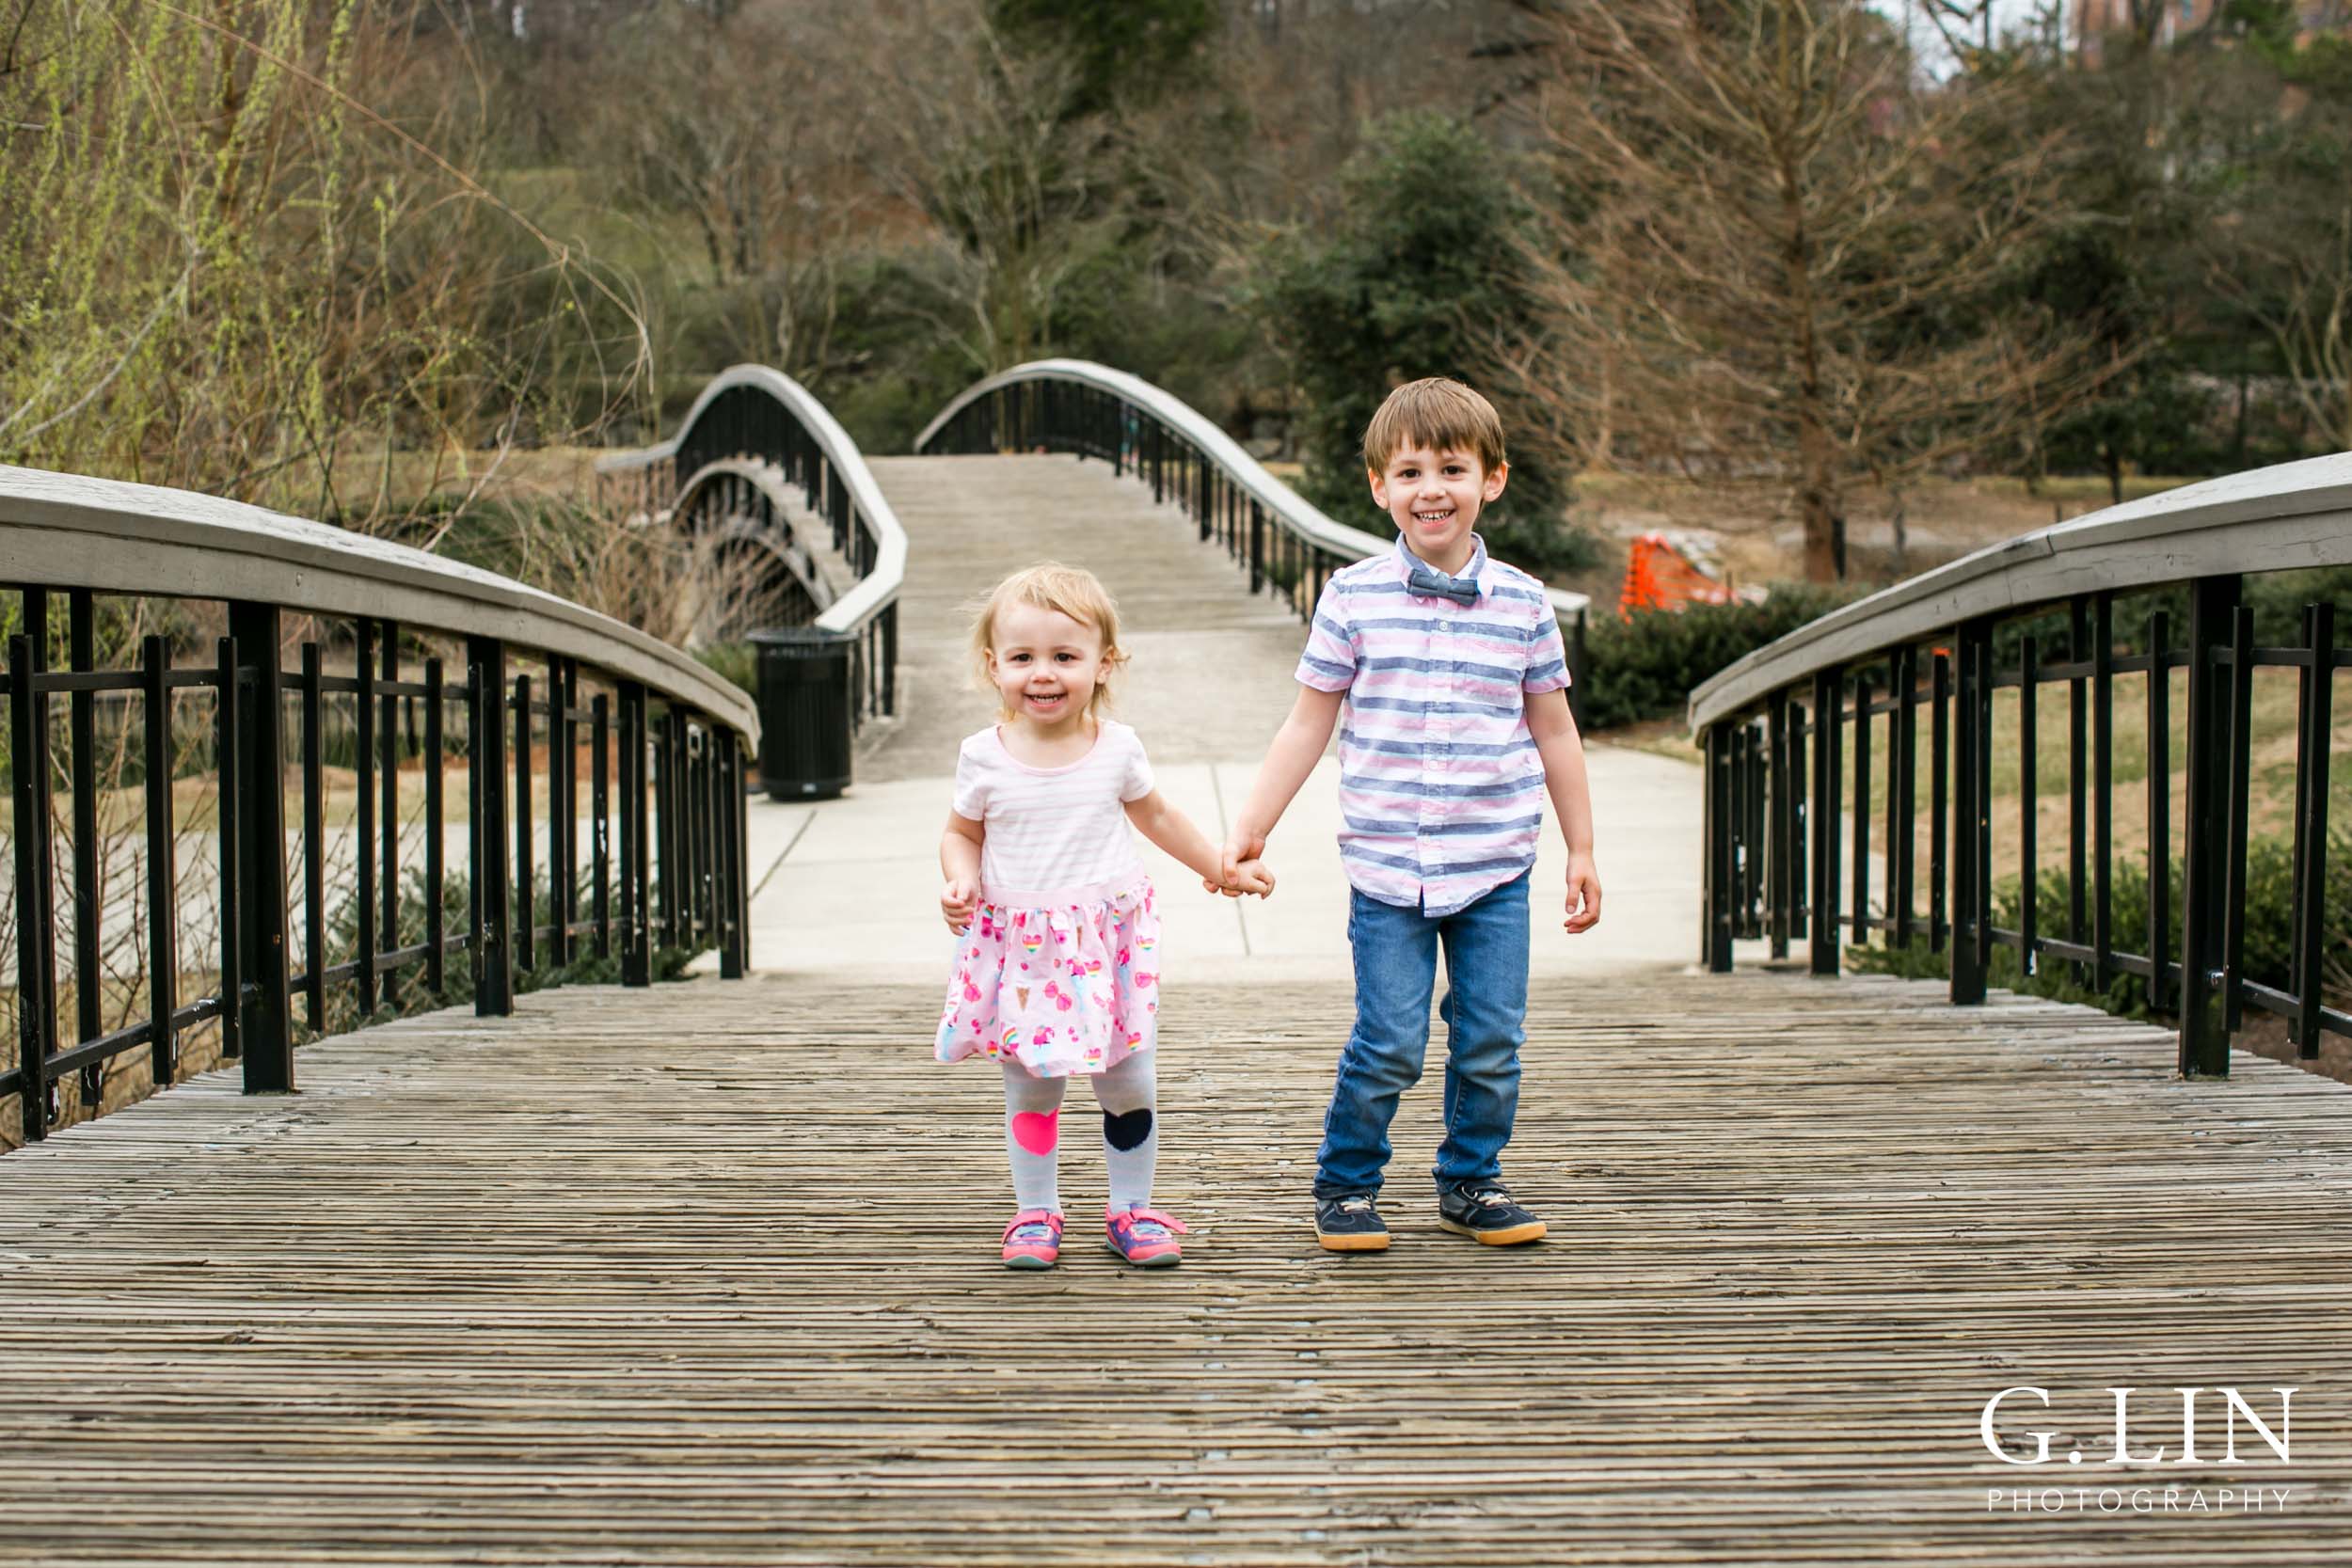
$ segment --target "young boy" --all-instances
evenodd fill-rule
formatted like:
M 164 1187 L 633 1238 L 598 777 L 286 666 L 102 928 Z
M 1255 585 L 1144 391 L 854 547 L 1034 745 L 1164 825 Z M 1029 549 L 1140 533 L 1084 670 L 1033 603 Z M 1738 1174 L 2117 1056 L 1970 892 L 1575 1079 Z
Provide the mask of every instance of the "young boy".
M 1582 752 L 1565 694 L 1569 681 L 1559 627 L 1537 579 L 1489 558 L 1473 524 L 1508 480 L 1500 418 L 1486 398 L 1452 379 L 1427 378 L 1396 388 L 1370 421 L 1362 446 L 1372 495 L 1399 531 L 1394 550 L 1338 571 L 1324 590 L 1296 674 L 1302 691 L 1273 742 L 1223 853 L 1228 882 L 1255 856 L 1319 758 L 1341 717 L 1342 859 L 1352 887 L 1349 926 L 1357 989 L 1357 1021 L 1340 1060 L 1314 1183 L 1320 1244 L 1332 1251 L 1384 1250 L 1391 1239 L 1375 1207 L 1398 1099 L 1422 1074 L 1438 948 L 1446 951 L 1448 1053 L 1443 1096 L 1444 1135 L 1434 1170 L 1443 1228 L 1501 1246 L 1543 1237 L 1544 1223 L 1514 1200 L 1498 1175 L 1515 1117 L 1529 970 L 1529 890 L 1547 791 L 1567 839 L 1565 930 L 1578 934 L 1597 923 L 1601 903 Z

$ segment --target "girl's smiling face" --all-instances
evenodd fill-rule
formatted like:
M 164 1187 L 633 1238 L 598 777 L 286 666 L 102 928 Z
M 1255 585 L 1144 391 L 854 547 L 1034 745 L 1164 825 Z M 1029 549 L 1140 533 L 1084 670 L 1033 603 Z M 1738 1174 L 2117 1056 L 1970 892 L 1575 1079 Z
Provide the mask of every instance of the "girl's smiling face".
M 1097 686 L 1103 678 L 1105 650 L 1099 631 L 1061 611 L 1021 601 L 1003 606 L 993 624 L 986 662 L 1006 713 L 1039 731 L 1051 735 L 1066 734 L 1083 721 Z

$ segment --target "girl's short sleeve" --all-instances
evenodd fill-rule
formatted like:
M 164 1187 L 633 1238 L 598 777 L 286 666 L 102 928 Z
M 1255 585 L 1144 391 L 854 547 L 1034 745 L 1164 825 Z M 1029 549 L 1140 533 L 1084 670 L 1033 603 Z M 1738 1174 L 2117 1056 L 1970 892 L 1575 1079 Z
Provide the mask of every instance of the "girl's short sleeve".
M 1121 803 L 1136 801 L 1151 794 L 1155 786 L 1155 781 L 1140 738 L 1131 730 L 1127 730 L 1123 737 L 1126 747 L 1120 794 Z
M 989 797 L 987 770 L 977 754 L 974 742 L 967 740 L 960 751 L 953 788 L 952 806 L 956 815 L 971 821 L 984 821 Z

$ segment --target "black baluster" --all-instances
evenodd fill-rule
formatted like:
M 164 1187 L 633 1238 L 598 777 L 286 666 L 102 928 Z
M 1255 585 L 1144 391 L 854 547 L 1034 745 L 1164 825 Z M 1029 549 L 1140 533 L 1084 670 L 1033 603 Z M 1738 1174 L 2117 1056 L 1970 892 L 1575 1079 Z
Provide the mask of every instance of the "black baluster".
M 1772 692 L 1768 704 L 1767 724 L 1770 775 L 1767 784 L 1770 810 L 1766 853 L 1771 957 L 1777 961 L 1788 958 L 1791 931 L 1792 903 L 1790 847 L 1795 830 L 1794 801 L 1790 792 L 1792 739 L 1789 729 L 1789 692 L 1785 689 Z
M 2076 669 L 2068 681 L 2069 752 L 2069 942 L 2080 947 L 2089 942 L 2088 838 L 2089 682 L 2082 670 L 2090 660 L 2091 607 L 2090 596 L 2077 594 L 2070 602 L 2070 661 Z M 2088 983 L 2091 966 L 2076 962 L 2072 972 L 2076 984 Z
M 608 958 L 612 954 L 610 791 L 609 786 L 611 736 L 609 697 L 598 692 L 592 701 L 591 816 L 592 896 L 594 925 L 593 952 L 597 958 Z
M 644 769 L 649 748 L 645 690 L 640 683 L 623 681 L 619 688 L 620 731 L 619 823 L 621 860 L 619 876 L 623 984 L 641 987 L 650 984 L 649 920 L 646 907 L 650 893 L 647 866 L 648 854 Z
M 477 911 L 472 940 L 476 983 L 476 1016 L 507 1016 L 513 1011 L 513 909 L 507 865 L 508 815 L 506 797 L 506 704 L 508 689 L 504 643 L 497 638 L 469 638 L 469 657 L 476 747 L 469 762 L 477 795 L 469 838 Z
M 1931 865 L 1929 884 L 1929 936 L 1931 952 L 1943 952 L 1947 942 L 1947 887 L 1949 869 L 1947 809 L 1948 801 L 1950 673 L 1948 656 L 1941 649 L 1931 655 Z
M 285 864 L 283 715 L 279 610 L 273 605 L 235 600 L 230 606 L 230 625 L 238 660 L 230 707 L 237 709 L 241 747 L 229 766 L 239 773 L 237 871 L 241 924 L 238 941 L 240 985 L 223 997 L 239 1012 L 245 1093 L 291 1093 L 294 1089 Z
M 1708 726 L 1703 738 L 1707 772 L 1703 831 L 1706 848 L 1702 954 L 1710 973 L 1724 974 L 1732 972 L 1732 766 L 1728 721 Z
M 176 1031 L 174 1022 L 178 990 L 177 895 L 173 810 L 174 760 L 171 747 L 170 655 L 166 638 L 151 633 L 142 641 L 143 745 L 147 877 L 149 908 L 148 965 L 151 1080 L 157 1088 L 169 1085 L 176 1078 Z
M 2215 990 L 2223 974 L 2228 876 L 2231 715 L 2227 707 L 2232 686 L 2217 673 L 2239 600 L 2239 578 L 2227 575 L 2198 579 L 2192 586 L 2188 645 L 2187 785 L 2183 906 L 2182 988 L 2179 1009 L 2179 1065 L 2183 1075 L 2226 1076 L 2228 1069 L 2228 1027 Z
M 378 828 L 380 837 L 378 888 L 380 929 L 377 949 L 379 955 L 399 950 L 399 803 L 397 712 L 399 700 L 389 689 L 399 682 L 399 631 L 396 623 L 387 620 L 380 623 L 380 670 L 384 690 L 380 698 L 377 728 L 379 785 L 381 796 Z M 380 972 L 380 990 L 385 1002 L 392 1000 L 393 975 L 389 971 Z M 362 843 L 360 853 L 366 854 L 370 847 Z
M 1855 946 L 1868 944 L 1867 877 L 1870 860 L 1869 832 L 1872 733 L 1871 713 L 1873 685 L 1868 671 L 1859 671 L 1853 680 L 1854 792 L 1851 823 L 1851 940 Z
M 54 884 L 46 876 L 41 850 L 51 832 L 49 803 L 42 785 L 48 776 L 46 697 L 34 689 L 38 666 L 33 639 L 21 633 L 8 638 L 16 933 L 19 1089 L 23 1138 L 29 1144 L 46 1137 L 50 1117 L 47 1068 L 55 1027 L 55 1007 L 49 995 L 54 974 L 42 963 L 54 917 Z
M 554 905 L 553 964 L 561 969 L 572 963 L 576 950 L 572 933 L 578 903 L 578 846 L 577 824 L 578 783 L 577 743 L 573 713 L 577 699 L 578 666 L 575 660 L 550 657 L 550 754 L 548 769 L 551 894 Z
M 69 745 L 72 789 L 75 927 L 74 953 L 77 1044 L 97 1038 L 103 1031 L 100 934 L 102 894 L 97 855 L 97 800 L 94 693 L 76 690 L 69 700 Z M 89 589 L 72 589 L 69 594 L 69 667 L 74 673 L 94 673 L 94 602 Z M 80 1087 L 84 1113 L 96 1116 L 103 1094 L 103 1063 L 93 1062 L 82 1069 Z
M 2233 1032 L 2242 1025 L 2247 853 L 2249 821 L 2249 780 L 2251 740 L 2252 610 L 2241 604 L 2233 612 L 2230 689 L 2230 784 L 2227 813 L 2228 836 L 2225 876 L 2222 1003 L 2226 1029 Z
M 301 705 L 304 870 L 303 911 L 306 949 L 304 990 L 310 1029 L 316 1034 L 326 1034 L 327 1025 L 324 855 L 326 842 L 324 821 L 323 661 L 321 645 L 313 639 L 303 642 L 301 653 L 300 701 Z
M 370 618 L 362 616 L 355 621 L 355 670 L 357 688 L 355 717 L 356 826 L 355 830 L 357 983 L 360 1018 L 363 1022 L 374 1013 L 379 1000 L 377 958 L 375 836 L 377 801 L 375 784 L 376 767 L 374 678 L 375 625 Z
M 2149 1006 L 2163 1011 L 2169 992 L 2170 893 L 2169 747 L 2169 615 L 2156 609 L 2148 620 L 2149 683 L 2146 694 L 2146 807 L 2149 824 L 2148 909 Z
M 446 999 L 444 891 L 445 887 L 444 762 L 443 729 L 446 699 L 442 666 L 439 657 L 428 657 L 425 666 L 426 692 L 422 746 L 424 762 L 426 984 L 437 999 Z
M 2292 966 L 2296 1010 L 2290 1019 L 2292 1037 L 2303 1060 L 2319 1056 L 2323 949 L 2327 909 L 2327 865 L 2334 641 L 2332 602 L 2307 605 L 2303 615 L 2304 645 L 2310 660 L 2303 668 L 2298 705 L 2297 793 L 2295 848 L 2296 864 Z
M 1890 717 L 1889 804 L 1887 854 L 1892 942 L 1899 948 L 1909 948 L 1914 935 L 1915 877 L 1916 854 L 1916 646 L 1906 646 L 1896 653 L 1892 694 L 1896 705 Z
M 1988 827 L 1983 756 L 1990 736 L 1990 695 L 1987 687 L 1990 643 L 1990 625 L 1975 620 L 1958 627 L 1956 700 L 1954 705 L 1950 1000 L 1955 1005 L 1981 1004 L 1985 994 L 1985 895 L 1981 848 Z
M 2093 855 L 2092 940 L 2095 958 L 2090 972 L 2093 988 L 2104 993 L 2114 977 L 2112 874 L 2115 832 L 2113 806 L 2113 671 L 2112 593 L 2102 591 L 2093 597 L 2091 652 L 2093 666 L 2091 694 L 2092 792 L 2098 818 Z
M 238 845 L 241 811 L 239 779 L 240 736 L 237 651 L 233 636 L 218 639 L 216 673 L 215 755 L 220 970 L 218 998 L 221 1005 L 222 1057 L 236 1058 L 242 1051 L 240 995 L 241 984 L 239 941 L 242 927 Z
M 516 912 L 513 943 L 516 971 L 525 972 L 535 970 L 535 870 L 532 752 L 532 681 L 528 673 L 518 673 L 514 684 L 514 735 Z
M 2019 727 L 2021 885 L 2020 967 L 2024 974 L 2038 974 L 2038 686 L 2040 678 L 2037 640 L 2030 632 L 2021 638 Z
M 1841 790 L 1840 736 L 1843 687 L 1843 670 L 1835 664 L 1816 673 L 1813 704 L 1814 747 L 1813 768 L 1812 870 L 1810 910 L 1810 973 L 1833 978 L 1839 973 L 1838 889 L 1838 827 Z

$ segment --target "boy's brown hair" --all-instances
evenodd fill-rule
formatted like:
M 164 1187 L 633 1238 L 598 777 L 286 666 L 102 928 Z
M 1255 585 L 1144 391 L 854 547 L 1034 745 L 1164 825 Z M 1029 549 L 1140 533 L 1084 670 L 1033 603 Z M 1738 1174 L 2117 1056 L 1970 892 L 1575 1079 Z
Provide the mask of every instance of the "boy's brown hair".
M 1502 420 L 1490 402 L 1470 387 L 1447 377 L 1429 377 L 1401 385 L 1389 394 L 1365 428 L 1361 451 L 1369 472 L 1379 474 L 1401 447 L 1416 442 L 1438 451 L 1453 450 L 1475 454 L 1484 472 L 1492 473 L 1506 462 Z

